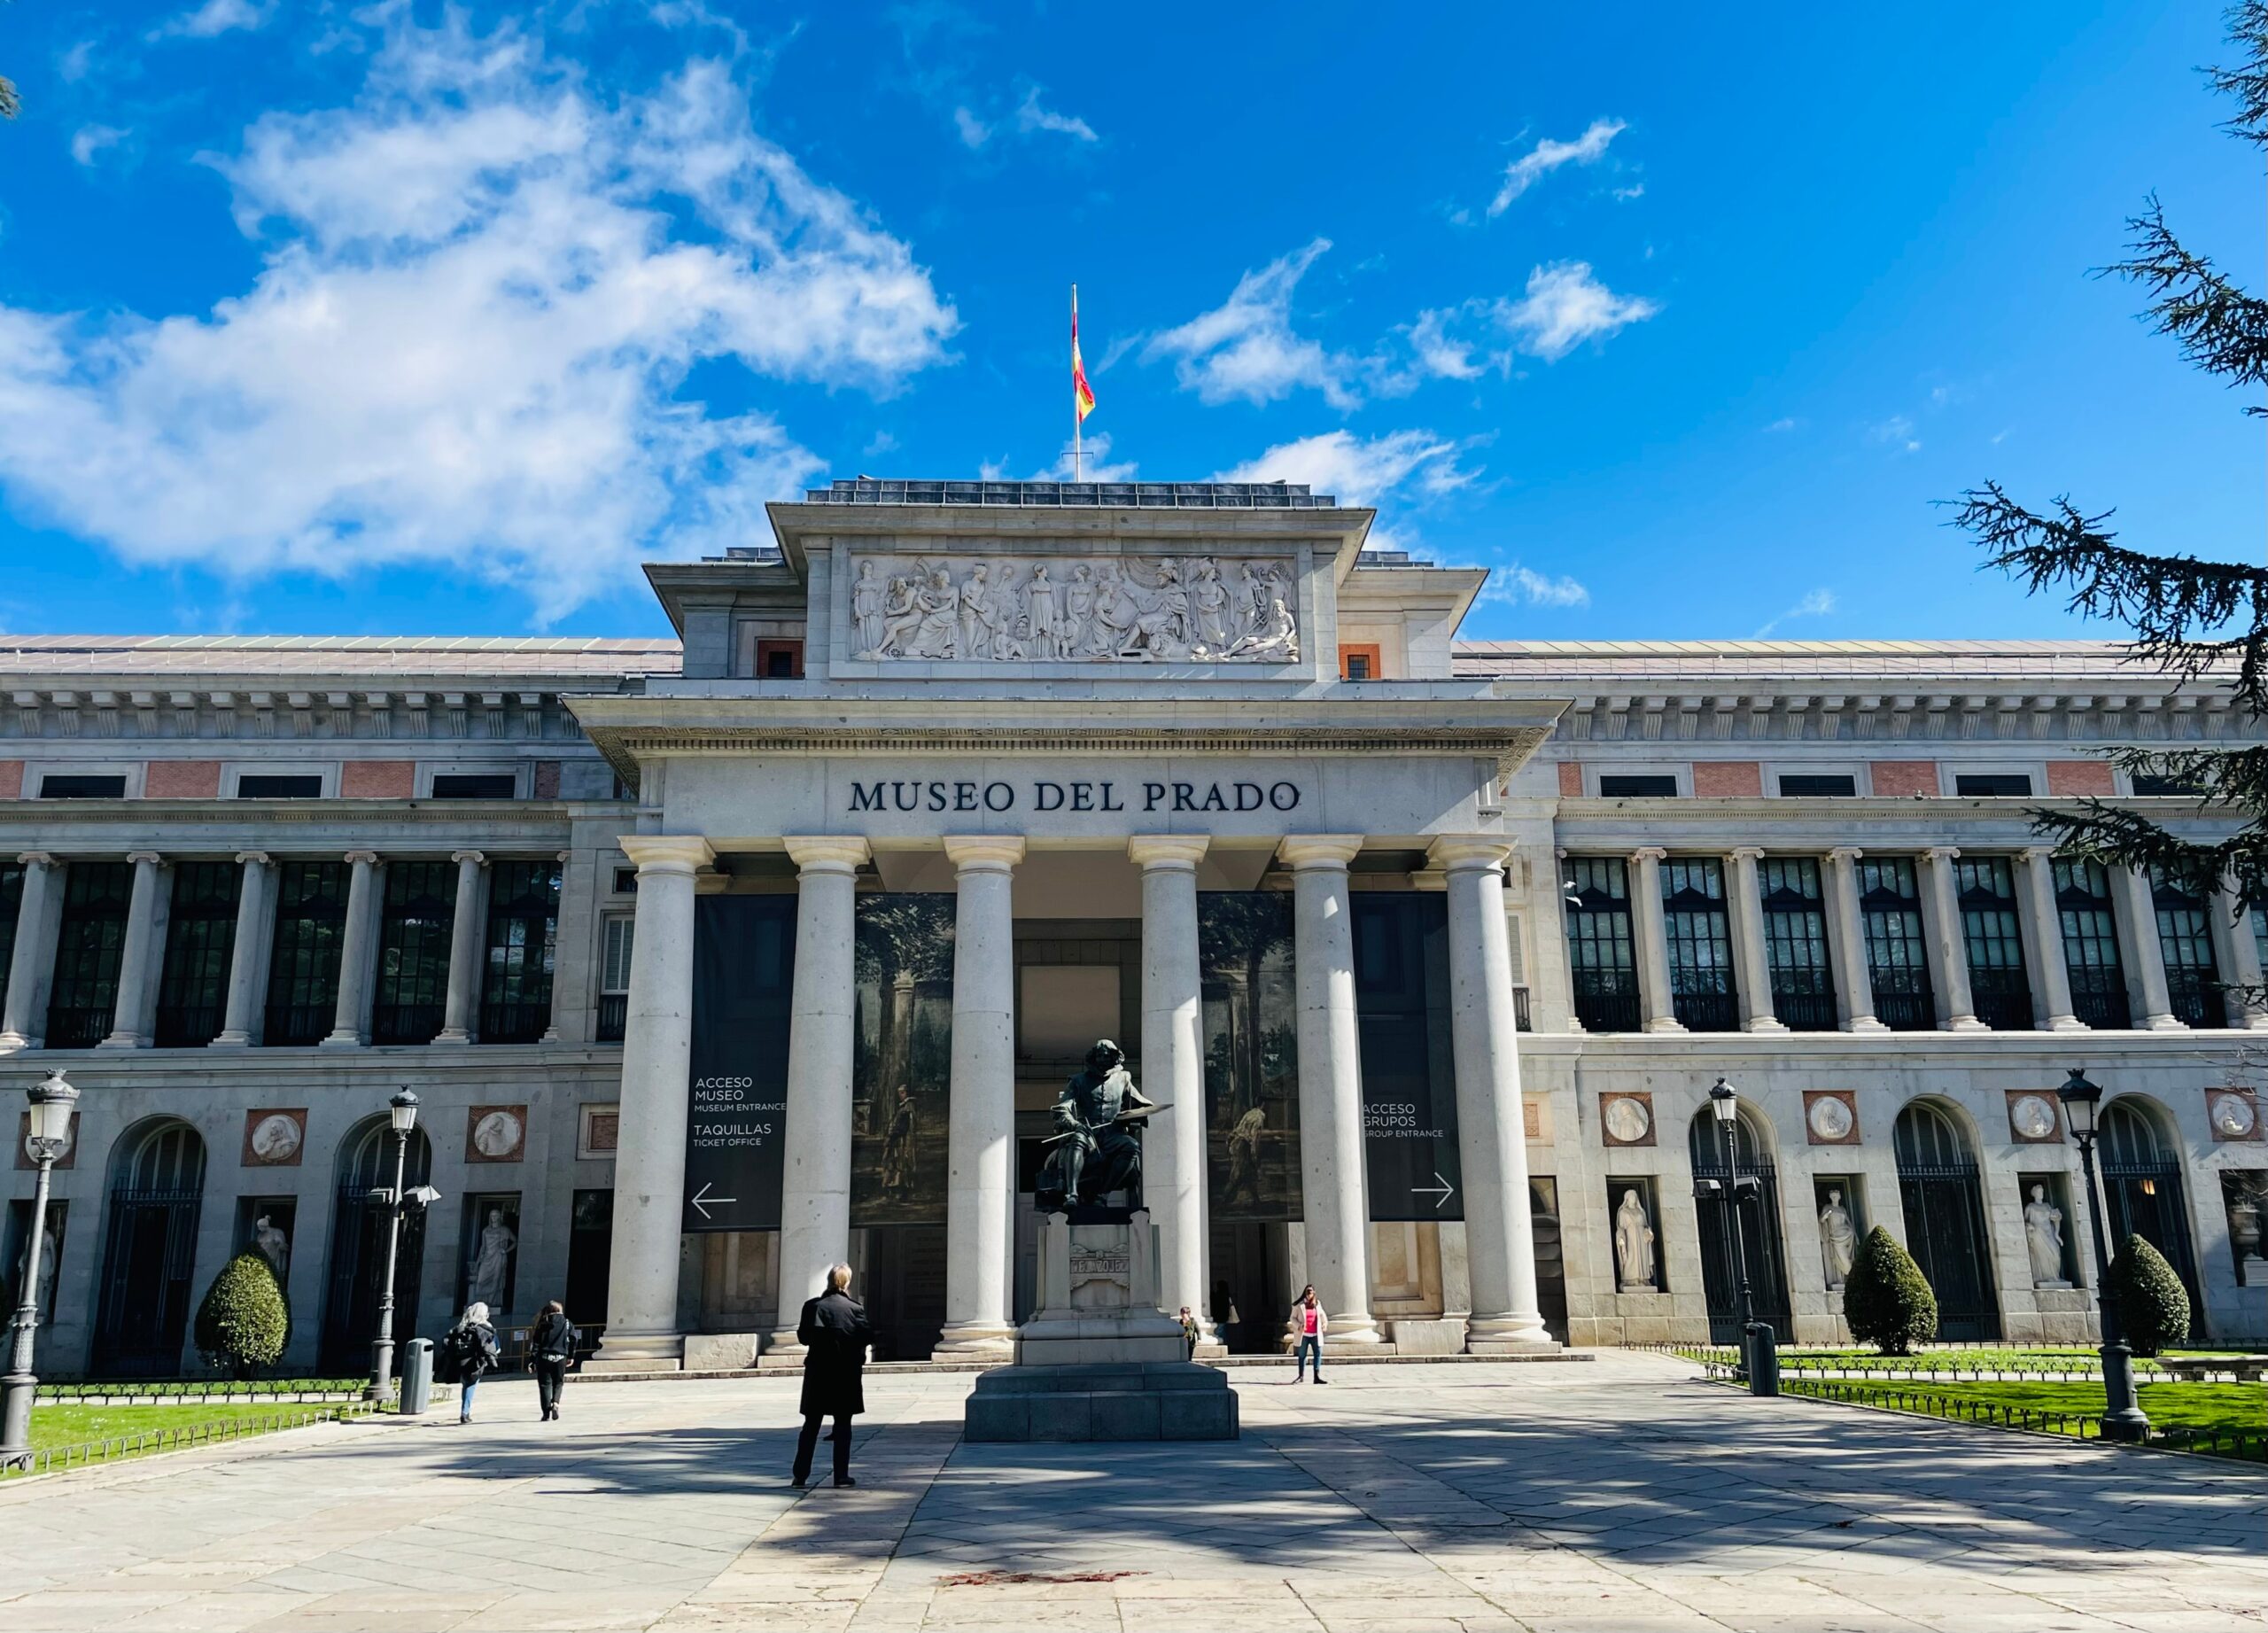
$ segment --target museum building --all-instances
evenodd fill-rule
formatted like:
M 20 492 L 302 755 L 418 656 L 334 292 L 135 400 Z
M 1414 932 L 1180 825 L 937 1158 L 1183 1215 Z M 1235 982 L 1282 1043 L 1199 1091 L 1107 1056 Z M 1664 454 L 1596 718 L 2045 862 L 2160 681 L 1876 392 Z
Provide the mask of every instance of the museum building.
M 1293 486 L 858 481 L 771 507 L 772 541 L 646 570 L 679 640 L 16 636 L 0 663 L 0 1079 L 22 1088 L 60 1069 L 83 1093 L 39 1266 L 26 1261 L 34 1172 L 18 1147 L 0 1274 L 45 1281 L 44 1374 L 162 1375 L 194 1369 L 193 1306 L 231 1254 L 267 1254 L 291 1298 L 291 1369 L 352 1373 L 367 1365 L 393 1165 L 441 1194 L 402 1233 L 397 1333 L 434 1334 L 474 1298 L 520 1327 L 551 1297 L 602 1340 L 598 1365 L 716 1368 L 794 1357 L 794 1314 L 835 1259 L 856 1266 L 888 1358 L 1001 1357 L 1034 1298 L 1035 1210 L 1056 1098 L 1097 1038 L 1116 1039 L 1151 1100 L 1140 1176 L 1167 1309 L 1190 1304 L 1231 1350 L 1273 1350 L 1298 1289 L 1317 1285 L 1339 1344 L 1447 1353 L 1730 1336 L 1740 1270 L 1783 1338 L 1836 1339 L 1851 1244 L 1876 1224 L 1907 1243 L 1937 1291 L 1947 1339 L 2076 1340 L 2092 1334 L 2086 1200 L 2054 1088 L 2075 1065 L 2107 1089 L 2100 1154 L 2112 1232 L 2151 1239 L 2187 1283 L 2204 1336 L 2268 1339 L 2268 1155 L 2256 1100 L 2268 912 L 2046 851 L 2027 813 L 2092 796 L 2213 833 L 2181 796 L 2131 784 L 2106 749 L 2259 740 L 2217 687 L 2177 688 L 2108 642 L 1458 642 L 1486 575 L 1364 548 L 1373 513 Z M 398 1148 L 386 1107 L 407 1085 L 421 1115 Z M 1708 1108 L 1720 1077 L 1741 1096 L 1729 1141 Z M 1746 1177 L 1737 1249 L 1720 1198 Z

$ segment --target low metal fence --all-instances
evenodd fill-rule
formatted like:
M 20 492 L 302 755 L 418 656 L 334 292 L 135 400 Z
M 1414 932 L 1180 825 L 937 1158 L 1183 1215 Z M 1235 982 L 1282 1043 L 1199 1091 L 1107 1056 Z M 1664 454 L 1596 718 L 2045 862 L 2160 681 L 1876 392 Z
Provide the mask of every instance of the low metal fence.
M 243 1439 L 283 1430 L 368 1415 L 375 1409 L 368 1403 L 353 1403 L 292 1412 L 276 1412 L 169 1428 L 156 1428 L 86 1442 L 39 1449 L 30 1453 L 27 1466 L 8 1471 L 6 1474 L 59 1473 L 80 1466 Z

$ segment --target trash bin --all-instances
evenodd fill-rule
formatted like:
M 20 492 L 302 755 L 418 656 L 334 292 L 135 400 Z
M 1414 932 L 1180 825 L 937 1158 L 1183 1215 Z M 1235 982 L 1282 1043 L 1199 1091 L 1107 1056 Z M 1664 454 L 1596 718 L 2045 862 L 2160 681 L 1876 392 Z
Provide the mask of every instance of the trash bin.
M 1767 1322 L 1756 1322 L 1748 1326 L 1745 1333 L 1748 1386 L 1751 1394 L 1761 1396 L 1777 1396 L 1780 1393 L 1780 1369 L 1777 1358 L 1775 1329 Z
M 433 1342 L 430 1339 L 417 1338 L 409 1341 L 405 1349 L 400 1376 L 399 1411 L 403 1415 L 417 1415 L 427 1411 L 430 1404 L 433 1372 Z

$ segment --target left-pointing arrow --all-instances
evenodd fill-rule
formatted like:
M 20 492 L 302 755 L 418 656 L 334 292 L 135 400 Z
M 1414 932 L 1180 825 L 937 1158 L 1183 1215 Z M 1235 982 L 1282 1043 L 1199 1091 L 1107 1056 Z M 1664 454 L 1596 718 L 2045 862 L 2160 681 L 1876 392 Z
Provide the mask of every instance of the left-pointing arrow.
M 711 1217 L 708 1204 L 711 1202 L 720 1205 L 737 1201 L 737 1197 L 713 1197 L 710 1195 L 711 1185 L 705 1181 L 700 1191 L 690 1199 L 691 1205 L 699 1211 L 704 1219 Z

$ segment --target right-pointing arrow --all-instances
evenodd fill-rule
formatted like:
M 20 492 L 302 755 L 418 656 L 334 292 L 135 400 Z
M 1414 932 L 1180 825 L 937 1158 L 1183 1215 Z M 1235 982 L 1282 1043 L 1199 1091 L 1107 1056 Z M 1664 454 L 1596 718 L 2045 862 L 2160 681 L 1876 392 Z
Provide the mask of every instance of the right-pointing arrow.
M 1437 1170 L 1435 1176 L 1438 1187 L 1413 1187 L 1413 1194 L 1433 1194 L 1437 1196 L 1436 1211 L 1440 1209 L 1453 1193 L 1454 1187 Z

